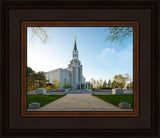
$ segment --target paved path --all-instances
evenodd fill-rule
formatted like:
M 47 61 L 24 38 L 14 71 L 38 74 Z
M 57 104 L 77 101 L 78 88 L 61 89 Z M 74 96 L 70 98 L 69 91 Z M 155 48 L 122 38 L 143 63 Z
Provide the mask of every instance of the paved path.
M 111 104 L 100 99 L 96 97 L 91 95 L 92 94 L 67 94 L 67 95 L 61 98 L 46 105 L 38 109 L 28 109 L 28 111 L 132 111 L 132 109 L 121 109 Z

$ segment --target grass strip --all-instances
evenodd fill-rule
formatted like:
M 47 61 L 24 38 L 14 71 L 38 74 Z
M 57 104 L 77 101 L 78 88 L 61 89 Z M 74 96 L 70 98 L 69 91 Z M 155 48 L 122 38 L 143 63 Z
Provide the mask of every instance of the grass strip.
M 27 108 L 28 108 L 30 103 L 40 103 L 41 106 L 43 106 L 60 98 L 64 96 L 65 95 L 36 95 L 28 94 L 27 97 Z
M 93 96 L 95 96 L 101 99 L 114 105 L 118 106 L 118 104 L 122 102 L 126 102 L 132 105 L 131 106 L 133 109 L 133 94 L 129 94 L 117 95 L 101 95 L 93 94 Z

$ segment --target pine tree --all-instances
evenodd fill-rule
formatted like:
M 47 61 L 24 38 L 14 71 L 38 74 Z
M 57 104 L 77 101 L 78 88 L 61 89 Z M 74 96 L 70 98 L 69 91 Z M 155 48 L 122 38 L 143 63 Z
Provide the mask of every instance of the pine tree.
M 106 79 L 103 83 L 102 88 L 106 88 L 107 82 L 106 84 Z
M 110 79 L 108 81 L 108 87 L 111 88 L 112 87 L 112 83 Z

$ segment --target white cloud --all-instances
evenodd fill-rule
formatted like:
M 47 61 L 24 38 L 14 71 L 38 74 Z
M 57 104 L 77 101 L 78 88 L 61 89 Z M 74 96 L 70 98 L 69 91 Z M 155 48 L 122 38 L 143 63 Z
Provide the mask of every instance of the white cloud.
M 108 55 L 109 54 L 113 54 L 111 55 L 116 54 L 118 53 L 114 50 L 116 49 L 110 48 L 106 48 L 103 50 L 102 51 L 98 56 L 99 57 L 104 57 Z
M 132 45 L 131 45 L 126 48 L 120 51 L 119 52 L 112 48 L 107 48 L 103 49 L 99 55 L 97 57 L 99 60 L 104 61 L 106 61 L 102 63 L 105 64 L 122 64 L 128 61 L 130 61 L 132 64 L 132 58 L 133 54 Z

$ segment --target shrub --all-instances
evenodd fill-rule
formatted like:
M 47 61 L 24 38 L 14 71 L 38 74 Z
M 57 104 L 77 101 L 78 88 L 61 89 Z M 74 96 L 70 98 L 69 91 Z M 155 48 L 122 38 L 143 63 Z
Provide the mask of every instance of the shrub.
M 110 87 L 105 87 L 107 88 L 103 88 L 101 89 L 112 90 L 112 88 Z

